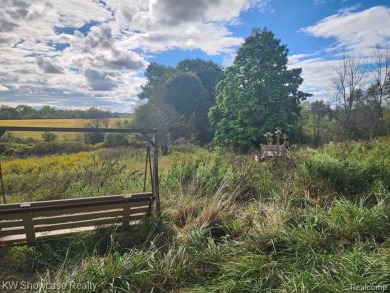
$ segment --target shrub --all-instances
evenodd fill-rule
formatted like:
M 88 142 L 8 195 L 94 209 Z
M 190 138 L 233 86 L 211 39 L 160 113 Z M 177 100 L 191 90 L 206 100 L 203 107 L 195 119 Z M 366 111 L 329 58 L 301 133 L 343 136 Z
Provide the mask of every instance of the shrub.
M 103 145 L 105 147 L 111 147 L 128 146 L 128 135 L 120 133 L 106 133 L 104 138 Z
M 56 140 L 58 136 L 55 134 L 51 132 L 46 131 L 46 133 L 45 131 L 42 135 L 42 137 L 45 142 L 49 142 L 54 141 Z

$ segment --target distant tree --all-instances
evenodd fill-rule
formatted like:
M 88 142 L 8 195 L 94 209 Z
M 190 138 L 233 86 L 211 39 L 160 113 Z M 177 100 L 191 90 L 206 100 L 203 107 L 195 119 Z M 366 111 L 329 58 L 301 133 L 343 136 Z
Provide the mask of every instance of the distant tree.
M 321 133 L 325 127 L 323 127 L 327 124 L 323 121 L 326 116 L 330 121 L 332 111 L 329 104 L 324 102 L 323 100 L 318 100 L 311 103 L 310 104 L 310 109 L 312 113 L 313 118 L 312 121 L 313 121 L 312 125 L 313 135 L 313 143 L 314 147 L 318 147 L 322 144 L 321 136 L 322 138 Z
M 376 135 L 376 127 L 378 119 L 378 113 L 376 108 L 369 104 L 365 103 L 359 103 L 353 108 L 350 119 L 350 124 L 349 128 L 350 138 L 361 140 L 359 139 L 369 139 Z
M 109 124 L 109 119 L 107 116 L 105 111 L 101 111 L 96 107 L 90 107 L 86 113 L 86 118 L 88 118 L 84 120 L 84 127 L 89 128 L 108 128 Z M 96 132 L 88 132 L 90 133 L 85 133 L 84 137 L 85 143 L 94 144 L 99 143 L 104 141 L 104 133 Z
M 259 143 L 265 133 L 279 127 L 285 132 L 291 132 L 294 124 L 297 120 L 299 115 L 299 103 L 309 95 L 298 90 L 303 80 L 300 75 L 302 69 L 287 69 L 287 61 L 288 50 L 286 45 L 281 45 L 280 40 L 275 38 L 274 34 L 266 28 L 262 30 L 255 28 L 250 36 L 246 38 L 244 43 L 239 49 L 236 57 L 232 66 L 227 68 L 225 72 L 225 77 L 217 86 L 218 94 L 216 98 L 216 104 L 210 109 L 209 116 L 211 123 L 217 127 L 215 137 L 217 142 L 222 145 L 227 145 L 244 148 L 250 143 Z
M 86 118 L 88 119 L 84 122 L 85 126 L 85 127 L 98 128 L 108 128 L 110 122 L 109 117 L 106 112 L 101 110 L 96 107 L 90 107 L 86 113 Z
M 390 101 L 390 92 L 387 88 L 388 84 L 390 84 L 390 48 L 385 48 L 377 47 L 374 51 L 372 55 L 371 61 L 368 68 L 369 76 L 371 83 L 367 91 L 367 95 L 369 100 L 372 104 L 375 109 L 376 113 L 375 130 L 376 134 L 380 134 L 383 130 L 383 108 L 386 102 Z
M 0 108 L 0 120 L 13 119 L 19 119 L 19 115 L 18 111 L 14 108 L 8 106 L 2 105 Z
M 25 105 L 17 105 L 15 109 L 18 113 L 18 117 L 21 119 L 32 119 L 36 117 L 36 110 L 29 106 Z
M 335 76 L 331 80 L 331 85 L 334 99 L 335 99 L 337 107 L 337 117 L 340 135 L 344 139 L 351 138 L 350 128 L 352 111 L 362 97 L 362 92 L 361 88 L 363 87 L 366 75 L 366 71 L 362 64 L 360 59 L 350 58 L 344 56 L 339 65 L 334 67 Z
M 52 119 L 57 118 L 56 115 L 56 109 L 52 107 L 45 105 L 39 110 L 38 111 L 38 116 L 44 119 Z

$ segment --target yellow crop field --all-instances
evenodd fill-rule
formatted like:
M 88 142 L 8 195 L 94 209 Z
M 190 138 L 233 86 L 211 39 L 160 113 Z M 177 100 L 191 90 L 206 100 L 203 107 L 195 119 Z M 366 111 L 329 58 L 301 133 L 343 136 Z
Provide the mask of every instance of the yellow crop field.
M 37 127 L 65 127 L 69 128 L 74 127 L 74 128 L 83 127 L 87 120 L 79 119 L 29 119 L 25 120 L 0 120 L 0 126 L 17 126 L 22 127 L 20 126 Z M 42 132 L 31 132 L 21 131 L 19 132 L 14 132 L 13 135 L 19 137 L 23 138 L 27 138 L 31 137 L 35 139 L 42 139 Z M 59 138 L 72 138 L 77 136 L 77 133 L 67 132 L 56 133 Z M 124 119 L 126 118 L 114 118 L 110 120 L 110 127 L 114 126 L 114 122 L 118 120 Z

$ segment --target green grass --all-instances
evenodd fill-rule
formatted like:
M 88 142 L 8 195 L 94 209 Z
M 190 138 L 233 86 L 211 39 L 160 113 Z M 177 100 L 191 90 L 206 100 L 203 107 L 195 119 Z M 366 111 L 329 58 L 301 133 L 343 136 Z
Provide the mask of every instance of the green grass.
M 44 284 L 59 283 L 69 287 L 71 283 L 93 283 L 97 287 L 73 292 L 342 292 L 359 285 L 377 286 L 377 292 L 390 287 L 390 219 L 389 162 L 390 144 L 386 140 L 376 143 L 353 143 L 346 145 L 330 145 L 314 152 L 295 151 L 289 161 L 280 160 L 255 163 L 251 157 L 194 148 L 190 153 L 177 152 L 161 158 L 161 191 L 163 220 L 156 230 L 152 220 L 132 231 L 122 231 L 118 229 L 99 230 L 89 233 L 75 234 L 66 238 L 48 239 L 31 248 L 20 246 L 0 250 L 0 278 L 6 280 L 30 280 Z M 71 197 L 88 191 L 96 195 L 120 189 L 123 174 L 117 171 L 125 161 L 136 169 L 142 168 L 144 158 L 141 153 L 130 157 L 125 152 L 101 150 L 95 163 L 85 161 L 84 176 L 78 176 L 63 185 L 64 195 Z M 60 171 L 62 167 L 55 172 L 46 170 L 51 182 L 66 182 L 62 176 L 71 176 L 81 170 Z M 111 179 L 98 190 L 94 179 L 104 178 L 106 173 L 100 164 L 116 161 L 107 171 Z M 29 192 L 30 186 L 23 187 L 23 176 L 38 176 L 21 172 L 19 179 L 14 181 L 14 189 L 19 188 L 19 197 Z M 34 158 L 37 162 L 51 159 Z M 41 173 L 36 181 L 44 180 Z M 125 173 L 129 174 L 134 170 L 130 168 Z

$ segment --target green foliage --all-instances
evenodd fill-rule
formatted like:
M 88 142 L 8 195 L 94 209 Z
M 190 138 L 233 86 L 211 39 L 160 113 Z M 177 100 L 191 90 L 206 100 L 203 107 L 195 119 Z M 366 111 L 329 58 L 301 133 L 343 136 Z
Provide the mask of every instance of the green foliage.
M 354 198 L 357 196 L 368 195 L 376 192 L 377 187 L 380 186 L 386 190 L 390 190 L 390 168 L 389 161 L 386 157 L 390 150 L 386 144 L 378 144 L 374 147 L 367 143 L 355 143 L 343 147 L 342 143 L 331 147 L 327 147 L 324 151 L 316 154 L 302 165 L 299 179 L 306 182 L 307 189 L 312 191 L 313 193 L 318 194 L 325 192 L 334 192 L 347 197 Z
M 143 100 L 148 100 L 147 104 L 142 104 L 135 110 L 134 123 L 137 127 L 148 127 L 160 129 L 160 139 L 163 143 L 163 152 L 167 153 L 169 141 L 182 137 L 201 143 L 205 143 L 212 140 L 213 133 L 208 120 L 207 114 L 215 99 L 215 87 L 218 81 L 222 78 L 223 74 L 222 70 L 219 66 L 212 62 L 199 59 L 187 59 L 182 61 L 174 68 L 165 66 L 155 63 L 151 63 L 146 70 L 145 75 L 148 80 L 147 84 L 143 86 L 139 98 Z
M 177 64 L 177 68 L 182 72 L 190 72 L 195 74 L 200 79 L 203 86 L 208 92 L 208 94 L 211 98 L 215 97 L 216 88 L 216 84 L 223 78 L 223 73 L 220 67 L 215 63 L 211 61 L 206 61 L 198 58 L 196 59 L 186 59 L 181 61 Z
M 127 146 L 129 145 L 128 136 L 129 135 L 118 133 L 106 133 L 104 137 L 103 146 L 106 147 L 112 147 Z
M 43 140 L 46 142 L 56 141 L 55 140 L 59 137 L 55 134 L 47 131 L 43 133 L 42 136 Z
M 207 99 L 207 92 L 203 86 L 199 78 L 195 74 L 191 73 L 183 73 L 179 72 L 167 80 L 165 86 L 166 93 L 164 99 L 167 103 L 174 107 L 177 112 L 188 117 L 190 115 L 198 108 L 203 99 Z
M 280 40 L 276 39 L 273 33 L 266 29 L 254 29 L 251 36 L 247 37 L 244 43 L 238 50 L 233 66 L 226 68 L 225 77 L 217 86 L 218 94 L 215 105 L 210 109 L 209 116 L 211 122 L 216 128 L 215 139 L 222 145 L 241 147 L 245 147 L 250 143 L 258 144 L 265 133 L 278 127 L 284 132 L 291 132 L 293 124 L 297 121 L 299 113 L 299 102 L 309 95 L 297 90 L 303 81 L 300 76 L 301 69 L 287 70 L 287 45 L 280 45 Z
M 93 132 L 89 132 L 84 135 L 85 141 L 86 144 L 90 144 L 94 145 L 99 143 L 104 142 L 104 133 Z

